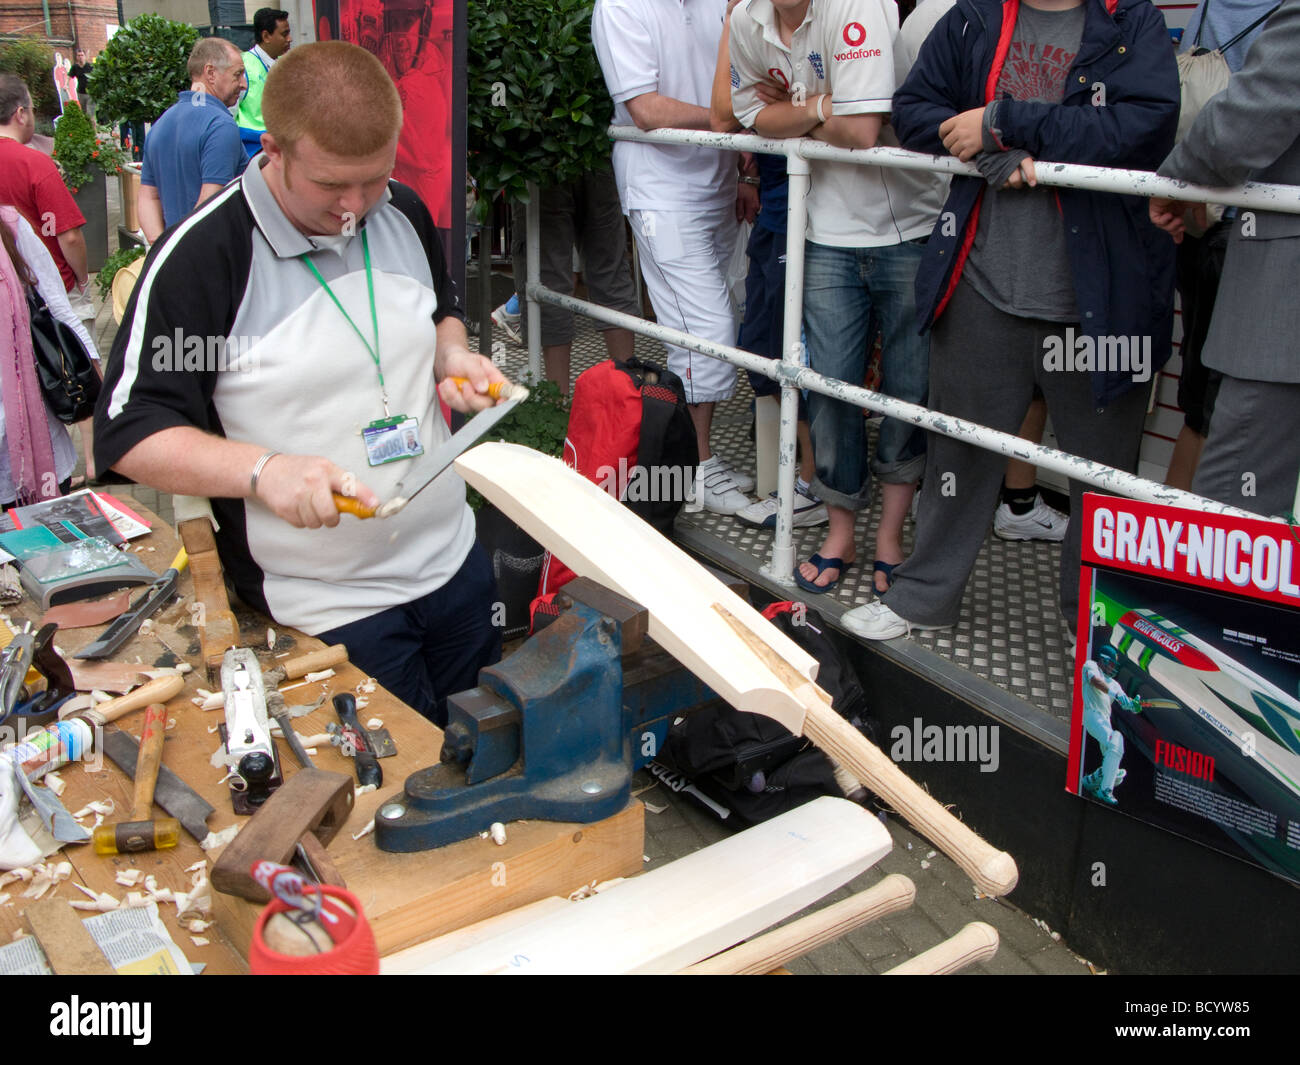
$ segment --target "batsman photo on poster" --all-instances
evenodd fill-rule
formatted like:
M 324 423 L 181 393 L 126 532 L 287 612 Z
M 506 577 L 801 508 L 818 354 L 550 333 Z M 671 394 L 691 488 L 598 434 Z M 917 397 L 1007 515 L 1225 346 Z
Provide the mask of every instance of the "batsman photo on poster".
M 1080 608 L 1067 790 L 1300 882 L 1300 570 L 1300 546 L 1286 523 L 1240 519 L 1089 494 L 1085 499 Z
M 358 45 L 378 57 L 398 88 L 403 108 L 403 120 L 393 177 L 414 189 L 427 206 L 443 238 L 445 251 L 464 244 L 464 102 L 456 89 L 465 82 L 463 49 L 458 53 L 455 0 L 315 0 L 316 33 L 319 40 L 339 40 Z M 448 258 L 457 280 L 463 283 L 463 255 Z

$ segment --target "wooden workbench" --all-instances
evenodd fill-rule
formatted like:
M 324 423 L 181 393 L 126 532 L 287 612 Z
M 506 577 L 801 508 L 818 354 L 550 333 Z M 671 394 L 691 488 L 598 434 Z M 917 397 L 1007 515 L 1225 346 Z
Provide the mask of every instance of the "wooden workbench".
M 348 823 L 329 847 L 329 856 L 362 902 L 382 955 L 553 894 L 565 895 L 584 885 L 638 873 L 643 863 L 643 808 L 635 800 L 619 815 L 592 825 L 529 822 L 510 825 L 507 843 L 499 847 L 489 840 L 473 839 L 431 852 L 395 855 L 378 851 L 371 834 L 352 839 L 367 825 L 380 804 L 400 792 L 408 774 L 439 761 L 441 731 L 380 687 L 359 712 L 362 722 L 379 717 L 397 742 L 398 755 L 382 760 L 384 787 L 359 798 Z M 182 693 L 167 704 L 172 726 L 164 747 L 164 763 L 215 808 L 207 823 L 216 832 L 242 819 L 233 814 L 223 772 L 210 761 L 220 744 L 216 730 L 222 711 L 202 711 L 190 701 L 198 688 L 220 688 L 203 674 L 197 630 L 191 624 L 192 581 L 182 573 L 179 599 L 155 617 L 152 635 L 138 634 L 112 658 L 152 668 L 188 661 L 194 668 Z M 175 850 L 109 858 L 95 855 L 88 845 L 69 845 L 50 861 L 70 860 L 74 879 L 92 890 L 124 898 L 129 890 L 114 882 L 118 871 L 133 868 L 156 876 L 159 886 L 188 891 L 192 877 L 185 869 L 203 857 L 214 860 L 220 851 L 205 855 L 196 841 L 184 832 Z M 190 961 L 206 963 L 208 973 L 244 972 L 248 937 L 260 907 L 215 892 L 217 924 L 204 933 L 210 944 L 198 946 L 176 921 L 176 907 L 160 903 L 159 914 Z M 131 781 L 107 760 L 63 767 L 64 805 L 72 812 L 94 799 L 113 797 L 118 810 L 109 820 L 125 819 L 131 807 Z M 335 717 L 329 695 L 356 691 L 366 677 L 350 664 L 337 668 L 335 677 L 284 692 L 290 708 L 326 698 L 317 711 L 293 721 L 301 735 L 321 734 Z M 267 649 L 267 619 L 236 607 L 242 644 L 256 649 L 264 669 L 323 646 L 319 640 L 276 626 L 275 648 Z M 164 571 L 180 545 L 175 531 L 124 494 L 124 501 L 153 524 L 153 532 L 130 545 L 152 570 Z M 7 941 L 23 927 L 21 885 L 10 885 L 8 903 L 0 906 L 0 941 Z M 313 760 L 318 768 L 354 776 L 352 763 L 335 748 L 320 746 Z M 92 641 L 100 628 L 59 631 L 54 642 L 68 656 Z M 35 605 L 26 601 L 8 612 L 14 622 L 39 617 Z M 125 715 L 117 724 L 138 739 L 142 711 Z M 64 883 L 45 897 L 86 898 L 72 883 Z M 298 768 L 283 740 L 277 740 L 286 777 Z

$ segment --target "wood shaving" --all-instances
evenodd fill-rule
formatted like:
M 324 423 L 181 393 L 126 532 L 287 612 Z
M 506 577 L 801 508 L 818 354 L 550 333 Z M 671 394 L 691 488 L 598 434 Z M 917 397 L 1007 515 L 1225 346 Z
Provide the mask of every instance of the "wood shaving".
M 332 668 L 316 672 L 310 672 L 305 675 L 304 682 L 309 683 L 316 683 L 330 678 L 336 675 L 335 671 Z
M 373 784 L 369 784 L 361 786 L 354 786 L 354 797 L 358 798 L 362 795 L 377 790 L 377 785 Z
M 42 779 L 44 784 L 53 792 L 56 797 L 61 796 L 66 788 L 66 783 L 56 771 L 51 771 L 46 773 Z
M 368 824 L 358 833 L 352 835 L 353 840 L 355 841 L 373 832 L 375 825 L 373 817 Z
M 177 719 L 168 717 L 165 729 L 168 731 L 172 730 L 176 727 L 178 723 Z
M 114 799 L 110 799 L 92 801 L 72 815 L 74 819 L 80 819 L 93 814 L 104 816 L 111 816 L 116 810 Z
M 378 729 L 383 727 L 383 722 L 381 718 L 373 717 L 366 721 L 366 728 L 370 730 Z M 360 700 L 358 700 L 358 705 L 360 705 Z
M 39 863 L 32 868 L 34 874 L 28 887 L 23 893 L 24 898 L 40 899 L 52 888 L 71 877 L 72 873 L 72 862 L 65 861 L 58 863 Z
M 319 733 L 309 736 L 304 736 L 300 735 L 301 742 L 307 747 L 326 746 L 330 746 L 332 742 L 332 736 L 328 733 Z
M 210 832 L 200 845 L 204 851 L 209 851 L 225 845 L 234 839 L 240 829 L 241 825 L 237 823 L 219 832 Z
M 16 881 L 27 883 L 33 879 L 34 875 L 33 870 L 27 867 L 20 867 L 9 871 L 0 876 L 0 887 Z
M 5 892 L 0 892 L 0 905 L 5 905 L 9 903 L 10 899 L 10 895 Z
M 24 932 L 20 929 L 15 929 L 11 937 L 11 942 L 17 942 L 26 937 Z M 73 906 L 77 905 L 74 902 Z
M 364 709 L 368 704 L 369 700 L 363 697 L 356 697 L 355 704 L 357 710 Z
M 141 870 L 135 869 L 129 869 L 118 872 L 115 878 L 115 882 L 121 886 L 128 887 L 133 887 L 140 883 L 144 876 Z
M 668 809 L 668 805 L 656 805 L 646 801 L 643 804 L 647 810 L 656 815 L 661 814 Z
M 497 846 L 504 846 L 507 841 L 507 836 L 504 824 L 496 822 L 489 827 L 489 833 L 492 840 Z
M 143 908 L 148 905 L 151 900 L 142 892 L 132 891 L 127 894 L 125 901 L 125 905 L 129 908 Z
M 274 650 L 277 638 L 275 630 L 269 626 L 266 631 L 266 641 L 268 650 Z
M 144 880 L 144 885 L 147 891 L 151 893 L 157 893 L 158 889 L 156 876 L 152 875 L 147 875 Z
M 185 869 L 186 872 L 193 873 L 205 869 L 207 864 L 206 859 L 201 859 Z
M 205 697 L 194 702 L 202 709 L 206 711 L 223 708 L 225 697 L 223 692 L 210 693 Z
M 356 692 L 359 693 L 371 694 L 377 689 L 377 681 L 372 677 L 367 677 L 364 681 L 356 686 Z
M 210 941 L 206 937 L 196 936 L 190 936 L 191 940 L 196 947 L 203 947 L 209 945 Z
M 96 689 L 91 691 L 90 696 L 93 705 L 111 700 L 113 696 L 101 690 Z
M 74 909 L 98 912 L 110 912 L 118 909 L 121 905 L 120 901 L 108 893 L 102 893 L 89 900 L 74 900 L 70 904 Z

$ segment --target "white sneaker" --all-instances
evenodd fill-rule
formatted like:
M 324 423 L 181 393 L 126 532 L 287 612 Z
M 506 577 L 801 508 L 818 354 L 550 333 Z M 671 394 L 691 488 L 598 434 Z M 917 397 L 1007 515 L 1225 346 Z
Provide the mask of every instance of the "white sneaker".
M 812 495 L 797 488 L 794 499 L 793 520 L 793 527 L 814 526 L 828 523 L 828 517 L 825 504 Z M 763 528 L 775 528 L 778 504 L 777 493 L 773 491 L 767 499 L 751 503 L 735 515 L 741 520 Z
M 520 328 L 523 312 L 512 314 L 506 309 L 508 304 L 502 304 L 492 311 L 491 318 L 493 324 L 502 330 L 511 341 L 517 344 L 522 343 Z
M 725 471 L 729 474 L 737 489 L 742 492 L 748 494 L 753 492 L 756 486 L 754 478 L 747 474 L 734 468 L 721 456 L 715 454 L 712 458 L 718 462 Z
M 698 467 L 695 483 L 694 502 L 699 508 L 723 515 L 733 515 L 750 505 L 751 501 L 738 487 L 731 473 L 715 455 Z
M 1016 541 L 1041 540 L 1059 542 L 1065 538 L 1069 517 L 1049 506 L 1039 493 L 1032 509 L 1023 515 L 1015 515 L 1008 504 L 999 504 L 994 519 L 994 532 L 1000 539 Z
M 841 624 L 851 632 L 866 639 L 884 640 L 910 634 L 914 630 L 930 630 L 953 627 L 940 625 L 926 625 L 910 622 L 898 615 L 881 600 L 877 599 L 866 605 L 854 608 L 841 615 Z

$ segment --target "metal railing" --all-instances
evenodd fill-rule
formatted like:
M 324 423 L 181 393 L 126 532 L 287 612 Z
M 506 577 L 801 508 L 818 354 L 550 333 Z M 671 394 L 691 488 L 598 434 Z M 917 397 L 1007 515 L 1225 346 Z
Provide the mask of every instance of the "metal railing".
M 546 289 L 540 283 L 540 223 L 536 185 L 530 185 L 526 232 L 528 266 L 526 292 L 530 373 L 541 378 L 540 303 L 547 303 L 762 374 L 781 385 L 777 488 L 779 505 L 771 558 L 761 572 L 776 582 L 791 585 L 794 566 L 793 519 L 798 391 L 806 389 L 1053 471 L 1119 495 L 1241 517 L 1260 516 L 1002 432 L 871 391 L 856 384 L 822 375 L 802 365 L 800 339 L 810 159 L 978 176 L 979 170 L 952 157 L 934 156 L 888 147 L 852 151 L 803 138 L 775 140 L 752 135 L 669 129 L 645 131 L 624 125 L 609 128 L 610 139 L 655 144 L 691 145 L 718 150 L 745 151 L 786 156 L 788 176 L 787 243 L 782 361 L 772 360 Z M 1034 164 L 1039 184 L 1218 204 L 1300 214 L 1300 186 L 1251 183 L 1232 189 L 1207 188 L 1141 171 L 1038 161 Z

